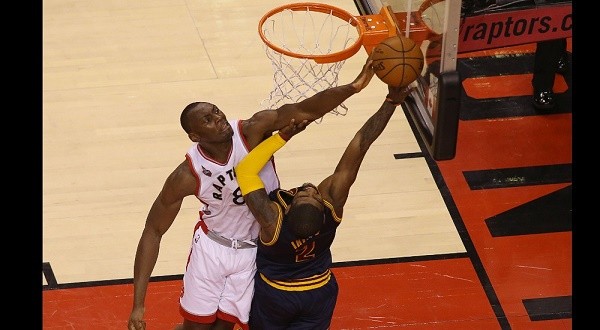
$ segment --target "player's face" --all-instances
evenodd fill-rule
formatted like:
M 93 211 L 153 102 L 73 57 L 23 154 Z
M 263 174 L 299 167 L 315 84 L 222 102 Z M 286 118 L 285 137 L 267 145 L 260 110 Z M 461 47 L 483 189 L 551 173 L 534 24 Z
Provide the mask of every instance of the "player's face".
M 324 207 L 323 204 L 323 199 L 321 195 L 316 186 L 311 183 L 304 183 L 298 190 L 293 199 L 292 204 L 293 206 L 294 204 L 307 203 L 313 205 L 322 211 Z
M 227 120 L 226 115 L 215 105 L 208 103 L 202 103 L 190 113 L 191 125 L 193 133 L 190 134 L 190 138 L 195 142 L 205 141 L 210 142 L 220 142 L 229 140 L 233 134 L 233 131 L 231 126 Z

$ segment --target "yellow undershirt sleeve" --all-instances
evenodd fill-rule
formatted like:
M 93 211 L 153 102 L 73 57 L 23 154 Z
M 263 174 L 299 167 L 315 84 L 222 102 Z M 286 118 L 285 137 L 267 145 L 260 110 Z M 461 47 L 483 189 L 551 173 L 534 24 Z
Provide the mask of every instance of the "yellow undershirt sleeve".
M 236 177 L 243 196 L 253 191 L 264 188 L 264 184 L 258 175 L 260 171 L 271 158 L 275 152 L 285 145 L 286 141 L 277 133 L 268 138 L 262 142 L 252 150 L 238 164 L 235 168 Z

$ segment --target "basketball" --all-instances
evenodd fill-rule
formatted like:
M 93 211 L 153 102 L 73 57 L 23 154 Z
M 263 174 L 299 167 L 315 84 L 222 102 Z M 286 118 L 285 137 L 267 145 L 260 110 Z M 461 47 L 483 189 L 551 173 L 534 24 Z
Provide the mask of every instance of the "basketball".
M 401 36 L 394 36 L 385 39 L 376 46 L 374 48 L 372 52 L 373 66 L 375 73 L 380 80 L 389 85 L 397 87 L 404 87 L 415 81 L 421 73 L 424 63 L 424 59 L 423 54 L 419 46 L 411 39 Z

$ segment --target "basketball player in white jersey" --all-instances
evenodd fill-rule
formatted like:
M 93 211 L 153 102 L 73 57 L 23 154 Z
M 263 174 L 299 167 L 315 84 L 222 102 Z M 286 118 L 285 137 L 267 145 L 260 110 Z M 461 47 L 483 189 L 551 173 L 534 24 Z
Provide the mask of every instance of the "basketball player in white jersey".
M 148 282 L 158 257 L 161 238 L 173 223 L 186 196 L 195 196 L 201 203 L 198 222 L 195 228 L 183 282 L 180 299 L 180 312 L 184 320 L 178 329 L 233 329 L 236 324 L 242 329 L 247 330 L 256 269 L 256 241 L 259 231 L 259 225 L 244 202 L 234 172 L 235 166 L 248 152 L 273 133 L 289 124 L 292 119 L 314 121 L 334 109 L 347 99 L 367 86 L 374 74 L 371 62 L 368 58 L 359 75 L 349 84 L 333 87 L 295 104 L 286 104 L 277 109 L 259 111 L 247 120 L 227 120 L 226 116 L 217 106 L 207 102 L 195 102 L 188 105 L 180 116 L 181 125 L 193 143 L 187 152 L 186 157 L 167 178 L 150 210 L 137 248 L 134 267 L 134 301 L 128 324 L 128 330 L 145 329 L 144 305 Z M 271 161 L 259 174 L 269 192 L 279 187 L 279 181 Z

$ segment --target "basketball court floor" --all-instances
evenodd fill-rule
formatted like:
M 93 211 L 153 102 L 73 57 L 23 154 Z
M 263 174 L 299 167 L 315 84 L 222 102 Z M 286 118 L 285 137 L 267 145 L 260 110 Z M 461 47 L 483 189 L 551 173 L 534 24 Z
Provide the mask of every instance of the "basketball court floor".
M 534 42 L 518 45 L 459 54 L 456 68 L 461 78 L 460 112 L 455 158 L 435 161 L 406 110 L 398 108 L 388 127 L 368 152 L 345 209 L 345 214 L 332 249 L 340 292 L 331 329 L 573 329 L 572 306 L 572 131 L 571 72 L 556 77 L 555 88 L 560 100 L 557 108 L 540 114 L 530 105 Z M 216 104 L 231 118 L 246 118 L 256 112 L 273 87 L 273 69 L 258 33 L 258 21 L 267 11 L 290 1 L 272 0 L 241 1 L 161 0 L 120 2 L 55 0 L 43 2 L 43 159 L 41 325 L 43 329 L 125 329 L 132 302 L 133 259 L 147 213 L 168 174 L 181 162 L 190 143 L 179 124 L 179 113 L 190 102 L 204 100 Z M 368 87 L 345 102 L 348 112 L 344 116 L 329 114 L 297 137 L 276 154 L 277 168 L 283 188 L 318 181 L 331 172 L 349 140 L 386 97 L 387 87 L 375 77 Z M 187 198 L 175 222 L 164 237 L 146 300 L 147 329 L 171 329 L 179 322 L 178 303 L 181 280 L 199 205 L 196 200 Z M 339 84 L 349 83 L 358 74 L 368 55 L 363 49 L 343 63 Z M 356 15 L 364 14 L 365 1 L 335 0 L 326 2 Z

